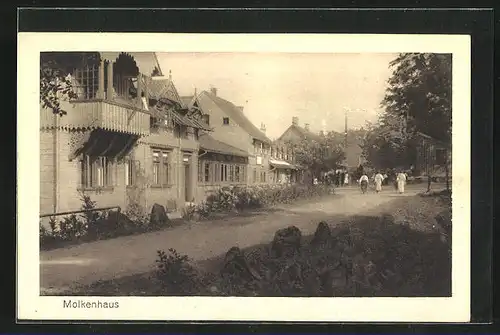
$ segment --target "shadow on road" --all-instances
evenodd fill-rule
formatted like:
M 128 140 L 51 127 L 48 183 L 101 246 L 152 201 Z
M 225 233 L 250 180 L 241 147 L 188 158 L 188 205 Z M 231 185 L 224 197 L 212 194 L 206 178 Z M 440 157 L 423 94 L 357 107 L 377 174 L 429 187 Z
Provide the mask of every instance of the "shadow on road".
M 353 297 L 451 297 L 451 241 L 443 242 L 437 232 L 424 232 L 412 229 L 408 226 L 394 223 L 389 216 L 382 220 L 380 216 L 359 216 L 348 217 L 339 216 L 334 219 L 338 223 L 331 229 L 333 242 L 330 249 L 318 248 L 310 243 L 313 235 L 309 234 L 302 238 L 301 257 L 294 259 L 302 272 L 308 267 L 316 267 L 319 261 L 324 266 L 325 259 L 332 263 L 344 256 L 339 255 L 338 243 L 345 243 L 347 237 L 349 242 L 342 253 L 348 255 L 355 269 L 366 268 L 366 264 L 372 264 L 374 269 L 369 281 L 367 274 L 352 273 L 349 281 L 325 292 L 324 287 L 310 287 L 317 284 L 304 282 L 291 286 L 291 280 L 280 280 L 279 276 L 271 276 L 272 279 L 251 280 L 238 278 L 233 282 L 229 293 L 215 294 L 208 291 L 208 287 L 221 286 L 221 279 L 217 275 L 224 266 L 224 254 L 206 260 L 193 262 L 200 272 L 211 273 L 212 282 L 204 284 L 207 290 L 172 292 L 166 295 L 152 273 L 141 274 L 112 280 L 97 282 L 90 286 L 83 286 L 69 295 L 80 295 L 151 296 L 162 295 L 183 296 L 187 295 L 196 296 L 214 295 L 235 296 L 322 296 Z M 270 243 L 265 243 L 242 249 L 244 253 L 263 278 L 270 278 L 265 272 L 272 268 L 271 264 L 289 263 L 290 259 L 273 259 L 270 253 Z

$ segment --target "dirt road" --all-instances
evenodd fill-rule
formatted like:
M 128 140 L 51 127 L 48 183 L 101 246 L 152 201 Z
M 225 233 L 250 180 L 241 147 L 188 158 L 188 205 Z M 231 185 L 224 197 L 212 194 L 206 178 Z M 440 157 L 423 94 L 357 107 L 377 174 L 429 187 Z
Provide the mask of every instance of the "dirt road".
M 150 271 L 154 265 L 158 250 L 173 248 L 195 260 L 202 260 L 223 254 L 232 246 L 247 247 L 257 244 L 270 242 L 276 230 L 293 224 L 301 229 L 304 235 L 313 234 L 319 221 L 324 220 L 333 225 L 335 218 L 357 214 L 377 214 L 381 212 L 395 200 L 416 194 L 422 187 L 408 190 L 404 195 L 395 194 L 393 190 L 388 189 L 379 194 L 371 193 L 361 195 L 358 189 L 339 189 L 336 195 L 309 202 L 284 206 L 272 211 L 258 213 L 254 215 L 199 223 L 191 223 L 165 230 L 140 235 L 121 237 L 109 240 L 94 242 L 40 253 L 40 284 L 43 291 L 54 291 L 65 290 L 76 284 L 89 284 L 97 280 L 105 280 Z

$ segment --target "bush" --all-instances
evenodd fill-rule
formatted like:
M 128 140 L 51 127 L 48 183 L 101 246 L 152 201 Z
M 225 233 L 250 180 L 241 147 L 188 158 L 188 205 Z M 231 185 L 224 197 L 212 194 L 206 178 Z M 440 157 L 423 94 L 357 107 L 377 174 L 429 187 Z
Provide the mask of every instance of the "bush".
M 190 293 L 196 293 L 200 288 L 200 284 L 199 275 L 194 267 L 189 263 L 190 259 L 185 255 L 181 255 L 174 249 L 170 248 L 167 253 L 161 250 L 157 251 L 158 255 L 158 259 L 156 261 L 157 266 L 156 273 L 156 277 L 159 281 L 162 287 L 162 290 L 170 295 Z
M 244 187 L 225 187 L 217 190 L 215 193 L 208 196 L 206 200 L 199 205 L 186 209 L 185 214 L 186 218 L 194 218 L 196 213 L 201 218 L 207 218 L 213 213 L 226 213 L 234 211 L 241 211 L 261 208 L 278 204 L 292 203 L 294 201 L 333 193 L 333 187 L 326 185 L 318 185 L 280 184 L 274 185 L 260 185 Z
M 40 222 L 40 244 L 42 249 L 49 249 L 61 246 L 62 244 L 84 242 L 110 238 L 142 232 L 145 232 L 161 228 L 160 226 L 151 226 L 149 222 L 149 215 L 145 215 L 141 209 L 136 207 L 132 208 L 130 213 L 132 218 L 125 214 L 118 211 L 105 211 L 101 212 L 93 211 L 96 207 L 96 203 L 87 195 L 81 192 L 80 197 L 82 201 L 82 205 L 81 209 L 88 211 L 78 215 L 72 214 L 57 221 L 53 216 L 49 221 L 50 230 Z

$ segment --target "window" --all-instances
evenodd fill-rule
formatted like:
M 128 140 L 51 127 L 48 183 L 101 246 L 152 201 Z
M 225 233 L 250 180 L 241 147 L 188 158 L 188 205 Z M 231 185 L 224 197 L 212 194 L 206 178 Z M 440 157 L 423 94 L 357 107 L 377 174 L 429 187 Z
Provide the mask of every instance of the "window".
M 108 157 L 92 157 L 87 155 L 83 155 L 81 163 L 81 186 L 85 188 L 89 188 L 106 187 L 112 186 L 112 174 L 113 170 L 112 167 L 112 163 Z
M 220 175 L 219 173 L 220 169 L 220 165 L 219 163 L 215 163 L 214 166 L 214 179 L 213 177 L 214 182 L 219 182 L 220 180 Z
M 256 183 L 258 182 L 257 177 L 257 171 L 255 168 L 253 171 L 253 182 Z
M 209 162 L 205 162 L 204 165 L 204 180 L 205 182 L 209 182 L 210 181 L 211 169 L 211 164 Z
M 235 180 L 236 182 L 240 182 L 242 181 L 241 179 L 240 170 L 240 166 L 235 166 Z
M 229 118 L 227 117 L 223 117 L 223 125 L 229 125 Z
M 126 161 L 124 166 L 125 168 L 125 184 L 126 186 L 135 185 L 136 183 L 136 175 L 137 167 L 136 169 L 137 162 L 133 160 L 130 159 Z
M 169 185 L 171 180 L 170 176 L 171 172 L 169 157 L 169 152 L 161 150 L 153 150 L 153 177 L 152 184 L 155 186 L 164 186 Z
M 99 65 L 94 65 L 92 66 L 87 66 L 83 68 L 76 69 L 73 75 L 74 79 L 72 83 L 73 88 L 74 92 L 78 95 L 78 99 L 85 100 L 91 99 L 95 99 L 97 96 L 99 81 Z
M 198 182 L 202 182 L 204 181 L 203 168 L 203 163 L 200 159 L 198 162 Z
M 203 116 L 203 120 L 208 126 L 210 123 L 210 115 L 206 114 L 204 114 Z

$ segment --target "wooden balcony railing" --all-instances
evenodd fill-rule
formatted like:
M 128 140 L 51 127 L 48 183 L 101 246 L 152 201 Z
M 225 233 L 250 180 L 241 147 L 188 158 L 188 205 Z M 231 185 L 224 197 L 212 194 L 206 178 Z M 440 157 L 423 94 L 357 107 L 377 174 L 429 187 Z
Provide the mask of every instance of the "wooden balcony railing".
M 94 99 L 71 102 L 61 101 L 61 107 L 68 112 L 65 116 L 60 116 L 53 114 L 52 110 L 41 108 L 40 128 L 46 128 L 88 129 L 102 129 L 115 132 L 127 133 L 142 136 L 150 134 L 150 115 L 143 110 L 137 107 L 106 100 L 102 99 Z

